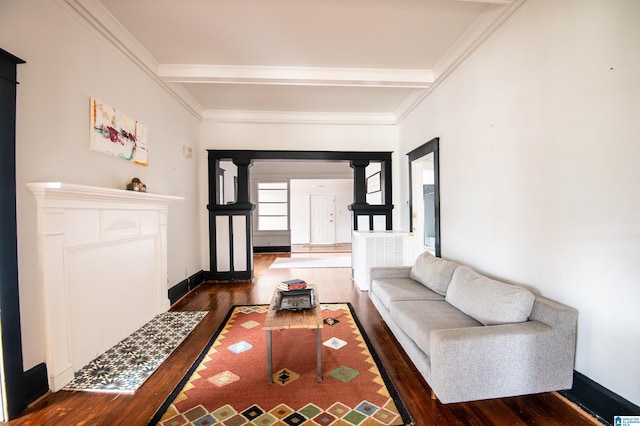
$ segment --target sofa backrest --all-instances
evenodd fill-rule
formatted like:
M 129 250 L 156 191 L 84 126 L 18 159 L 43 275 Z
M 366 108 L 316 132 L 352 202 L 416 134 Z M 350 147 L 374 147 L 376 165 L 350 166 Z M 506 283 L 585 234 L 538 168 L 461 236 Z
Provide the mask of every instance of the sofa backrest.
M 480 274 L 467 266 L 459 266 L 454 272 L 445 299 L 449 303 L 464 313 L 485 325 L 490 325 L 523 322 L 529 320 L 535 299 L 535 295 L 525 288 L 496 281 Z
M 460 265 L 456 262 L 436 257 L 427 251 L 418 256 L 411 269 L 409 276 L 414 280 L 420 283 L 438 294 L 443 296 L 447 293 L 447 289 L 451 281 L 455 269 Z

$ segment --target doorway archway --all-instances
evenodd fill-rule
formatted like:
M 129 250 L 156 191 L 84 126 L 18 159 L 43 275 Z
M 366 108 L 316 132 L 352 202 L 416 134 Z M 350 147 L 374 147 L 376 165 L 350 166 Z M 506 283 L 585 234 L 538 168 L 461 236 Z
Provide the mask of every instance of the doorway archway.
M 249 170 L 253 160 L 297 160 L 328 161 L 348 161 L 353 170 L 354 187 L 353 202 L 348 208 L 352 213 L 352 229 L 357 230 L 361 223 L 369 223 L 369 229 L 373 229 L 374 219 L 381 216 L 385 221 L 385 229 L 392 230 L 392 217 L 391 152 L 282 151 L 222 150 L 208 150 L 209 192 L 207 208 L 209 212 L 209 244 L 210 270 L 207 278 L 214 280 L 251 280 L 253 276 L 252 213 L 255 207 L 250 201 L 250 187 Z M 220 161 L 230 161 L 236 166 L 236 175 L 234 179 L 236 187 L 236 196 L 233 202 L 220 203 L 224 198 L 224 190 L 221 186 L 220 171 Z M 367 184 L 366 167 L 372 162 L 380 162 L 379 184 L 382 200 L 382 204 L 374 205 L 367 203 Z M 369 219 L 362 222 L 361 218 Z

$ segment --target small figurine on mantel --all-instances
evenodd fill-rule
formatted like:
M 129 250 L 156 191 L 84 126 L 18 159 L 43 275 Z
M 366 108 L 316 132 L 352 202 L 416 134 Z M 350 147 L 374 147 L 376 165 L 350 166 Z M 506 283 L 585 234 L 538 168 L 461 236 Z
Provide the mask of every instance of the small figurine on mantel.
M 127 184 L 127 190 L 137 191 L 140 192 L 146 192 L 147 189 L 146 184 L 142 183 L 139 178 L 136 177 L 131 180 L 129 184 Z

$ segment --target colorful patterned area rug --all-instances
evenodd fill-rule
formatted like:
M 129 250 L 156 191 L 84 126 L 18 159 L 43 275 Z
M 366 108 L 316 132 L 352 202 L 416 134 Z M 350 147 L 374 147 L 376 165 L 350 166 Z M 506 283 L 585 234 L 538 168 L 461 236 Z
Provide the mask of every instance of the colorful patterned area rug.
M 70 391 L 85 391 L 127 393 L 135 392 L 162 363 L 182 342 L 200 322 L 208 312 L 202 311 L 190 312 L 166 312 L 158 315 L 134 333 L 99 356 L 74 374 L 74 379 L 62 389 Z
M 267 371 L 266 334 L 262 327 L 268 309 L 266 305 L 238 306 L 231 309 L 226 320 L 192 368 L 150 421 L 150 425 L 174 426 L 189 425 L 249 425 L 272 426 L 315 425 L 351 426 L 408 425 L 413 424 L 407 411 L 364 334 L 350 305 L 342 304 L 323 304 L 322 354 L 323 380 L 317 381 L 316 360 L 317 336 L 315 330 L 291 329 L 273 332 L 272 344 L 273 362 L 273 384 L 268 384 Z

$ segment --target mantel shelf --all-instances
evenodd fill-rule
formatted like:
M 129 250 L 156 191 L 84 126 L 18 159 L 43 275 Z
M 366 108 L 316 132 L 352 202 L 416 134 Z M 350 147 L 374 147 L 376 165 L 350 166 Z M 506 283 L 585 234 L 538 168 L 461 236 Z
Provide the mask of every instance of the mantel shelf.
M 51 199 L 61 200 L 66 199 L 78 201 L 95 201 L 153 204 L 161 203 L 164 204 L 171 202 L 184 200 L 183 197 L 163 195 L 136 191 L 73 184 L 58 182 L 35 182 L 27 184 L 38 200 Z

